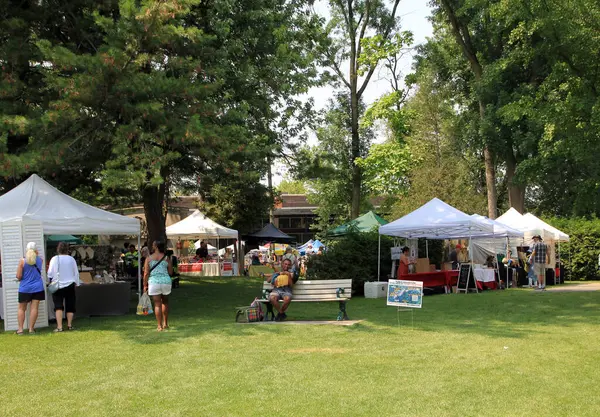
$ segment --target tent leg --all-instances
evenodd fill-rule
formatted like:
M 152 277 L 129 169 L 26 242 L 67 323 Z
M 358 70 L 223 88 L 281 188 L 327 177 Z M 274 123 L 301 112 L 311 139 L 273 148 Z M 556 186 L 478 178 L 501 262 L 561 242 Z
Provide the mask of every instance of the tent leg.
M 469 236 L 469 245 L 468 254 L 470 259 L 471 269 L 471 275 L 474 281 L 476 293 L 479 293 L 477 285 L 477 281 L 475 276 L 474 273 L 473 256 L 472 249 L 472 238 L 473 237 Z M 468 283 L 467 285 L 467 294 L 468 292 Z
M 138 252 L 138 298 L 142 297 L 141 296 L 141 246 L 141 234 L 138 234 L 138 246 L 137 244 Z
M 381 235 L 379 235 L 378 244 L 378 261 L 377 278 L 378 283 L 380 280 L 380 272 L 381 254 Z
M 429 259 L 428 246 L 428 241 L 426 238 L 426 258 Z

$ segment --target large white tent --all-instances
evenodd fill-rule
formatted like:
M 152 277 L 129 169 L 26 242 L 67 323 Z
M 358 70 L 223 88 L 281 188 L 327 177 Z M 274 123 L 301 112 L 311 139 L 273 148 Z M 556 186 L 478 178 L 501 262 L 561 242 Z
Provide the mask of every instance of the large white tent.
M 379 234 L 397 237 L 410 238 L 450 239 L 465 238 L 480 236 L 488 236 L 494 233 L 494 229 L 493 225 L 470 216 L 463 212 L 436 198 L 434 198 L 423 206 L 397 220 L 382 226 L 379 229 Z
M 525 234 L 521 231 L 513 228 L 509 226 L 504 224 L 497 220 L 493 220 L 483 216 L 474 213 L 471 217 L 480 221 L 480 222 L 488 224 L 492 226 L 493 230 L 491 234 L 483 236 L 479 236 L 487 239 L 491 238 L 495 238 L 518 237 L 522 238 Z
M 166 233 L 169 238 L 174 237 L 189 239 L 199 238 L 204 239 L 238 239 L 238 231 L 223 226 L 213 221 L 198 210 L 196 210 L 189 216 L 179 222 L 172 225 L 166 228 Z
M 44 235 L 62 234 L 81 235 L 85 234 L 114 235 L 140 235 L 140 223 L 138 219 L 128 217 L 102 210 L 81 202 L 59 191 L 34 173 L 30 178 L 12 190 L 0 197 L 0 222 L 32 220 L 42 222 Z
M 90 234 L 117 235 L 137 235 L 139 247 L 140 223 L 138 219 L 123 216 L 102 210 L 78 201 L 59 191 L 35 174 L 17 187 L 0 197 L 0 250 L 2 269 L 2 287 L 3 314 L 5 330 L 15 330 L 17 326 L 17 298 L 19 283 L 15 280 L 17 265 L 22 257 L 27 243 L 31 241 L 36 243 L 40 256 L 45 259 L 45 235 L 71 234 L 76 235 Z M 48 326 L 47 306 L 44 300 L 40 305 L 37 326 Z M 41 273 L 45 276 L 46 269 L 45 264 Z M 142 287 L 138 275 L 138 288 Z
M 568 242 L 570 239 L 569 235 L 559 230 L 543 221 L 532 214 L 528 213 L 522 216 L 529 223 L 547 231 L 552 234 L 553 240 L 560 242 Z

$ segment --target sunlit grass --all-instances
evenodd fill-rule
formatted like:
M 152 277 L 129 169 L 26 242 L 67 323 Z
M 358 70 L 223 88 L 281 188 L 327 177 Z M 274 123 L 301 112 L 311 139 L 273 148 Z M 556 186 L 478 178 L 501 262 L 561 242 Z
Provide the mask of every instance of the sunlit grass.
M 600 415 L 597 378 L 600 361 L 600 293 L 540 293 L 524 290 L 425 297 L 423 310 L 399 313 L 382 299 L 352 299 L 347 306 L 350 318 L 364 321 L 351 327 L 326 326 L 246 325 L 234 324 L 235 306 L 248 304 L 259 294 L 260 282 L 253 278 L 185 280 L 172 296 L 172 330 L 156 333 L 153 318 L 133 316 L 83 319 L 77 320 L 78 331 L 52 335 L 49 328 L 34 336 L 0 335 L 0 415 L 56 416 L 157 415 L 245 416 L 254 415 L 330 416 L 340 415 L 505 416 Z M 291 320 L 334 320 L 337 314 L 337 303 L 292 304 L 289 314 Z

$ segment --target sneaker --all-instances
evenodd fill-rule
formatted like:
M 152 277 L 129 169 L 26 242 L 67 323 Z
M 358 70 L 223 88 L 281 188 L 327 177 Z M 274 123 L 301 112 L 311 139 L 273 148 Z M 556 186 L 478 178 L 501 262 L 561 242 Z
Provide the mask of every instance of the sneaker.
M 286 313 L 281 313 L 280 317 L 280 321 L 284 321 L 288 318 L 287 317 Z

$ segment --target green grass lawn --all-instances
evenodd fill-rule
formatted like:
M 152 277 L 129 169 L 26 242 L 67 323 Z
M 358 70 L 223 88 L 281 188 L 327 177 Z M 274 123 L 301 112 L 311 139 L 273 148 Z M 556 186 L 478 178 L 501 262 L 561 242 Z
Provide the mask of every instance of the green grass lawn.
M 411 313 L 385 306 L 385 300 L 356 298 L 348 303 L 349 318 L 365 320 L 351 327 L 300 325 L 243 325 L 234 323 L 234 305 L 247 305 L 259 293 L 260 281 L 249 278 L 186 280 L 172 295 L 171 331 L 157 333 L 154 318 L 137 316 L 79 319 L 77 331 L 52 334 L 49 329 L 32 336 L 0 335 L 0 416 L 108 416 L 112 415 L 175 416 L 340 416 L 600 416 L 600 293 L 535 293 L 529 290 L 513 290 L 464 295 L 438 295 L 425 298 L 423 309 L 414 311 L 414 328 L 411 324 Z M 336 319 L 336 303 L 310 304 L 300 303 L 291 305 L 289 319 Z

